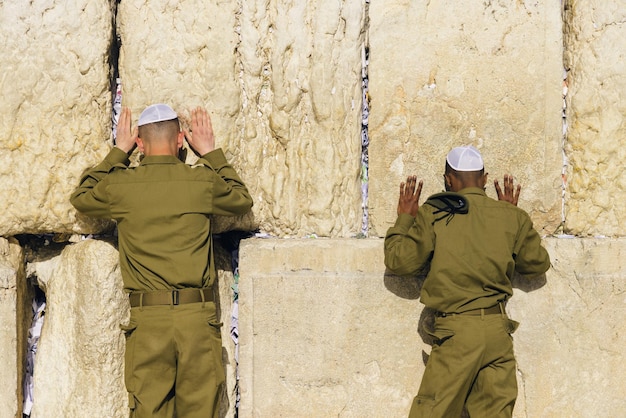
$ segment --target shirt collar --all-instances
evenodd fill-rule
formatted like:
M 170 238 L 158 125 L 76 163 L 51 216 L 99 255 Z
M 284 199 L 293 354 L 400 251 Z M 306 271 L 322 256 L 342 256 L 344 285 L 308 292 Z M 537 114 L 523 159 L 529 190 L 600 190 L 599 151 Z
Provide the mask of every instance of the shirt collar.
M 141 160 L 140 165 L 163 164 L 172 164 L 183 163 L 176 156 L 168 155 L 154 155 L 152 156 L 146 156 Z
M 485 190 L 477 187 L 467 187 L 458 192 L 463 195 L 474 194 L 483 196 L 487 196 Z

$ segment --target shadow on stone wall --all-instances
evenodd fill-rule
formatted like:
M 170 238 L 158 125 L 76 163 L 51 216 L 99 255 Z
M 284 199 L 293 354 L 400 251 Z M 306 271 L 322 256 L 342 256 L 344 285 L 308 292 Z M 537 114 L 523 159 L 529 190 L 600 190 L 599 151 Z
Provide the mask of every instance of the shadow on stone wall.
M 419 300 L 421 291 L 427 272 L 417 276 L 398 276 L 386 270 L 384 274 L 384 284 L 387 290 L 400 298 L 412 300 Z M 420 316 L 418 321 L 417 332 L 424 343 L 432 347 L 433 343 L 433 338 L 429 331 L 434 329 L 435 313 L 433 309 L 427 308 L 420 304 L 421 310 Z M 546 285 L 547 281 L 545 274 L 529 279 L 519 274 L 515 273 L 511 280 L 512 287 L 527 293 L 535 291 Z M 430 355 L 426 351 L 422 349 L 422 360 L 425 367 Z M 464 410 L 459 418 L 469 418 L 468 412 Z
M 513 288 L 518 289 L 526 293 L 538 290 L 539 289 L 546 285 L 547 281 L 545 273 L 539 276 L 532 278 L 527 278 L 515 273 L 511 281 Z

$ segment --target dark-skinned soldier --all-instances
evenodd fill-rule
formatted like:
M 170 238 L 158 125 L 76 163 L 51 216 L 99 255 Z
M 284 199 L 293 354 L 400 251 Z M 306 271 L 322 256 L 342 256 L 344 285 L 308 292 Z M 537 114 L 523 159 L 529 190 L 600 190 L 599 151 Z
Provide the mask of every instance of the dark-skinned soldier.
M 527 213 L 517 206 L 521 186 L 514 187 L 512 176 L 504 175 L 504 190 L 494 181 L 498 200 L 490 198 L 484 193 L 487 180 L 482 157 L 476 148 L 467 146 L 452 149 L 447 156 L 444 176 L 446 192 L 433 195 L 420 207 L 419 200 L 423 183 L 411 175 L 401 184 L 396 224 L 387 231 L 384 247 L 386 266 L 397 275 L 412 275 L 427 271 L 419 299 L 427 307 L 435 311 L 434 329 L 430 330 L 434 341 L 418 393 L 411 406 L 410 418 L 428 417 L 459 418 L 465 406 L 470 417 L 487 418 L 511 417 L 517 395 L 516 368 L 511 335 L 519 324 L 507 317 L 505 303 L 513 294 L 511 280 L 514 272 L 530 277 L 539 276 L 550 268 L 550 259 Z

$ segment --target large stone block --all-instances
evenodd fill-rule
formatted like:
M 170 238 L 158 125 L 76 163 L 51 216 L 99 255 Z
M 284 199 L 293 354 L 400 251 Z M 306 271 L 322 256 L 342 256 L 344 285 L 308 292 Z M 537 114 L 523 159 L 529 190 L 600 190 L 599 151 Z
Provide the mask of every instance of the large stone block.
M 201 105 L 209 108 L 216 133 L 216 145 L 222 147 L 249 187 L 255 202 L 252 215 L 239 219 L 218 219 L 218 231 L 234 227 L 248 229 L 259 227 L 265 232 L 278 236 L 316 233 L 322 235 L 347 236 L 357 233 L 361 217 L 359 188 L 361 51 L 363 43 L 363 9 L 361 1 L 333 2 L 228 1 L 213 3 L 187 0 L 173 4 L 167 1 L 151 2 L 148 8 L 142 1 L 125 1 L 119 4 L 119 25 L 122 44 L 120 63 L 124 101 L 137 115 L 149 102 L 168 102 L 184 116 L 190 107 Z M 154 27 L 168 36 L 155 36 Z
M 419 315 L 416 282 L 385 279 L 381 240 L 338 240 L 316 239 L 290 240 L 257 240 L 243 241 L 240 250 L 240 368 L 242 397 L 240 417 L 389 417 L 406 415 L 410 402 L 417 390 L 419 375 L 423 367 L 421 349 L 426 348 L 416 331 Z
M 117 20 L 121 46 L 119 58 L 119 71 L 122 82 L 123 105 L 132 108 L 134 124 L 144 108 L 152 103 L 167 103 L 177 111 L 185 128 L 189 128 L 191 110 L 198 106 L 206 107 L 210 112 L 216 140 L 216 146 L 224 148 L 228 159 L 241 174 L 242 161 L 245 157 L 240 150 L 232 148 L 232 143 L 242 130 L 235 122 L 241 107 L 241 93 L 236 53 L 239 38 L 236 29 L 239 4 L 235 1 L 209 2 L 189 0 L 174 3 L 164 0 L 147 3 L 137 0 L 119 2 Z M 251 215 L 240 217 L 215 217 L 214 232 L 221 232 L 234 228 L 253 230 L 256 226 Z M 186 162 L 193 163 L 198 158 L 188 149 Z M 153 28 L 159 28 L 158 34 Z
M 565 61 L 569 72 L 568 76 L 567 113 L 568 128 L 566 150 L 568 160 L 566 206 L 566 227 L 568 232 L 577 235 L 623 235 L 626 224 L 626 177 L 623 171 L 623 163 L 626 153 L 624 146 L 626 142 L 626 103 L 622 96 L 626 88 L 626 68 L 624 64 L 626 45 L 623 41 L 626 31 L 623 22 L 626 17 L 626 1 L 572 1 L 565 2 L 565 26 L 566 40 Z
M 382 236 L 394 222 L 399 185 L 410 173 L 424 179 L 423 196 L 444 190 L 443 176 L 446 153 L 454 146 L 472 144 L 481 149 L 491 181 L 510 172 L 523 187 L 520 206 L 529 211 L 538 229 L 545 233 L 553 233 L 561 223 L 562 165 L 562 33 L 561 6 L 559 2 L 497 1 L 475 3 L 471 6 L 464 2 L 412 2 L 395 1 L 371 2 L 369 36 L 370 46 L 369 85 L 371 104 L 369 123 L 370 132 L 370 164 L 369 203 L 371 235 Z M 494 186 L 488 185 L 488 194 L 495 196 Z
M 3 389 L 0 393 L 0 410 L 3 416 L 10 417 L 21 416 L 22 390 L 22 371 L 25 349 L 25 337 L 24 330 L 27 325 L 27 311 L 24 307 L 23 301 L 26 285 L 22 249 L 16 241 L 0 238 L 0 319 L 0 365 L 0 385 Z
M 120 418 L 128 415 L 127 396 L 124 388 L 123 373 L 124 337 L 119 325 L 127 321 L 128 303 L 123 293 L 118 263 L 118 253 L 110 243 L 94 240 L 86 240 L 77 244 L 66 246 L 59 255 L 35 262 L 29 267 L 46 293 L 46 312 L 34 368 L 34 404 L 31 416 L 35 418 L 54 417 L 76 417 L 83 416 Z
M 516 415 L 532 417 L 615 417 L 626 416 L 626 383 L 623 378 L 626 373 L 626 335 L 623 331 L 623 319 L 626 315 L 626 239 L 547 239 L 544 243 L 551 256 L 552 268 L 548 273 L 546 285 L 534 291 L 521 281 L 509 306 L 509 313 L 522 324 L 514 335 L 520 390 Z
M 359 177 L 360 164 L 361 84 L 362 50 L 364 43 L 364 6 L 362 0 L 304 2 L 294 1 L 256 1 L 242 2 L 240 24 L 241 41 L 237 49 L 238 65 L 241 70 L 242 110 L 237 122 L 243 132 L 230 148 L 233 153 L 238 152 L 245 178 L 252 189 L 255 200 L 254 212 L 261 230 L 277 236 L 300 236 L 313 233 L 325 236 L 351 236 L 359 232 L 361 217 L 361 201 Z
M 240 322 L 242 394 L 241 417 L 399 417 L 408 415 L 410 403 L 418 388 L 430 348 L 423 325 L 433 317 L 418 301 L 422 279 L 397 277 L 384 272 L 382 240 L 255 240 L 244 241 L 241 247 L 241 318 Z M 522 323 L 514 337 L 518 368 L 519 394 L 514 417 L 537 416 L 571 417 L 620 416 L 626 414 L 625 385 L 623 381 L 626 339 L 621 329 L 626 303 L 623 283 L 626 278 L 625 240 L 574 240 L 549 238 L 544 243 L 551 256 L 553 267 L 545 277 L 530 281 L 519 277 L 514 279 L 515 294 L 508 307 L 509 315 Z
M 0 106 L 0 185 L 4 197 L 0 203 L 0 235 L 8 236 L 20 233 L 55 232 L 102 229 L 104 224 L 77 217 L 69 202 L 69 196 L 83 169 L 96 163 L 107 153 L 110 136 L 111 95 L 109 91 L 109 75 L 108 52 L 112 33 L 110 4 L 108 0 L 74 0 L 67 2 L 0 2 L 0 60 L 2 95 Z
M 127 393 L 124 384 L 124 337 L 119 325 L 128 321 L 129 309 L 119 269 L 118 252 L 110 242 L 96 240 L 85 240 L 75 244 L 66 246 L 59 252 L 39 251 L 29 265 L 29 273 L 37 278 L 46 293 L 47 305 L 43 329 L 36 357 L 35 369 L 33 418 L 62 417 L 128 417 Z M 221 313 L 224 367 L 227 378 L 223 394 L 220 417 L 234 417 L 236 398 L 236 366 L 235 347 L 230 337 L 233 276 L 230 271 L 231 257 L 223 251 L 218 251 L 215 257 L 220 268 L 218 280 Z

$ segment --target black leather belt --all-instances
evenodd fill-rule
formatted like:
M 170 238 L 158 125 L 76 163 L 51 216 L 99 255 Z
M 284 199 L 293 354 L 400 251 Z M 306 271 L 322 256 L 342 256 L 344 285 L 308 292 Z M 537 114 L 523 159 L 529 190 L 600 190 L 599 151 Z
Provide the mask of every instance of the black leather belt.
M 133 292 L 129 294 L 130 307 L 164 305 L 176 305 L 200 302 L 210 302 L 214 301 L 213 288 L 186 288 L 184 289 L 163 290 L 140 292 Z
M 502 302 L 499 302 L 498 304 L 488 308 L 483 308 L 470 310 L 462 312 L 454 313 L 449 313 L 436 311 L 435 316 L 439 317 L 443 317 L 457 315 L 465 315 L 476 316 L 494 314 L 499 314 L 504 312 L 504 306 Z

